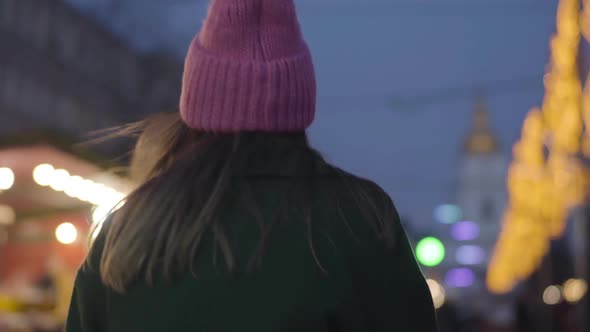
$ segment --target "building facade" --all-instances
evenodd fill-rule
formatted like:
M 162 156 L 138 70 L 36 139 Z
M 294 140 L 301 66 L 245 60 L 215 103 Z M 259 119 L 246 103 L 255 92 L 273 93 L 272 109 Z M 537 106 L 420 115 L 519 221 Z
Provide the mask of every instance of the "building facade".
M 508 163 L 500 148 L 500 142 L 494 134 L 490 124 L 489 113 L 484 99 L 480 97 L 476 99 L 471 127 L 461 147 L 455 209 L 457 214 L 454 219 L 437 227 L 437 234 L 444 242 L 446 249 L 446 258 L 436 272 L 445 288 L 449 300 L 455 303 L 466 316 L 485 317 L 495 323 L 509 325 L 512 321 L 513 310 L 510 297 L 500 298 L 492 296 L 488 293 L 485 282 L 486 270 L 496 239 L 501 227 L 502 215 L 507 205 L 506 176 Z
M 500 150 L 500 144 L 491 128 L 486 103 L 480 98 L 476 102 L 472 128 L 463 146 L 463 154 L 461 162 L 457 202 L 462 212 L 463 220 L 474 223 L 479 231 L 475 234 L 473 239 L 466 239 L 465 243 L 476 245 L 483 249 L 485 259 L 482 265 L 476 265 L 482 268 L 486 266 L 500 230 L 502 218 L 508 199 L 506 187 L 506 179 L 508 162 Z M 460 235 L 457 240 L 461 240 Z
M 140 54 L 129 47 L 105 28 L 60 0 L 1 0 L 0 5 L 0 42 L 3 46 L 0 55 L 0 111 L 1 115 L 0 132 L 3 136 L 28 130 L 49 128 L 75 136 L 94 130 L 136 120 L 148 113 L 168 109 L 176 106 L 180 89 L 182 65 L 179 61 L 165 56 Z
M 129 192 L 131 185 L 123 178 L 100 167 L 110 159 L 89 154 L 99 152 L 106 156 L 118 155 L 128 147 L 123 144 L 113 143 L 87 151 L 69 148 L 70 143 L 83 141 L 90 132 L 138 120 L 150 113 L 168 110 L 177 106 L 180 90 L 182 66 L 178 59 L 156 54 L 143 54 L 131 48 L 105 28 L 60 0 L 0 0 L 0 165 L 5 187 L 7 173 L 10 184 L 0 191 L 0 331 L 45 330 L 61 331 L 76 271 L 86 254 L 91 222 L 99 224 L 105 211 L 109 211 L 115 199 Z M 45 327 L 39 329 L 38 322 L 28 309 L 40 305 L 45 317 Z M 53 185 L 40 181 L 36 170 L 43 166 L 51 170 L 44 179 L 54 181 Z M 58 231 L 65 226 L 68 230 L 69 239 L 65 242 Z M 101 197 L 112 202 L 106 204 L 98 201 Z M 19 317 L 16 323 L 10 317 Z
M 515 310 L 511 296 L 500 297 L 489 294 L 485 283 L 487 267 L 499 233 L 501 229 L 503 214 L 507 206 L 508 198 L 506 183 L 508 162 L 500 150 L 500 144 L 491 127 L 486 102 L 481 97 L 476 100 L 473 126 L 463 146 L 463 157 L 461 163 L 458 195 L 457 202 L 462 211 L 464 221 L 473 223 L 479 231 L 473 237 L 463 242 L 459 234 L 454 234 L 456 242 L 455 261 L 462 269 L 471 269 L 476 277 L 471 289 L 465 289 L 464 295 L 479 314 L 485 314 L 487 320 L 496 325 L 510 326 L 515 320 L 514 314 Z

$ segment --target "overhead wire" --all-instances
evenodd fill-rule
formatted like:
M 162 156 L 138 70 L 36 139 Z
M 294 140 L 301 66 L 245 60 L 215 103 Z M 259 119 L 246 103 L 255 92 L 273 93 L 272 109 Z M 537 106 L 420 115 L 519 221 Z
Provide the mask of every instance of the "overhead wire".
M 453 102 L 462 99 L 473 98 L 474 95 L 482 93 L 487 97 L 491 97 L 511 93 L 520 93 L 542 88 L 543 82 L 543 74 L 530 75 L 512 78 L 495 80 L 460 86 L 444 88 L 423 94 L 407 96 L 395 96 L 390 98 L 386 103 L 388 108 L 396 111 L 413 111 L 434 104 L 444 104 Z

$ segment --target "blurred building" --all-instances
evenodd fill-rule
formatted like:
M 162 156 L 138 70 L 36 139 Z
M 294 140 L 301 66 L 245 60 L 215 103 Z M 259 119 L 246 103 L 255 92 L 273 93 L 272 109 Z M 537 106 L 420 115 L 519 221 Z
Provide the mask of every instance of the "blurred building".
M 65 316 L 74 275 L 86 252 L 92 219 L 98 220 L 127 194 L 132 186 L 124 178 L 103 168 L 116 156 L 120 155 L 124 146 L 113 144 L 99 148 L 71 147 L 84 139 L 89 132 L 137 120 L 152 112 L 171 110 L 176 107 L 180 90 L 182 65 L 178 59 L 162 54 L 143 54 L 133 49 L 95 21 L 84 16 L 61 0 L 0 0 L 0 7 L 0 97 L 0 331 L 59 330 Z M 53 329 L 39 329 L 39 311 L 46 314 L 41 320 L 54 323 Z M 35 312 L 36 318 L 29 317 L 29 312 Z
M 464 142 L 462 163 L 460 173 L 458 196 L 458 205 L 462 211 L 464 221 L 471 221 L 478 225 L 473 228 L 462 228 L 460 223 L 451 234 L 456 241 L 472 241 L 483 248 L 487 257 L 495 243 L 497 235 L 500 229 L 500 223 L 508 200 L 506 188 L 506 174 L 508 163 L 500 150 L 500 144 L 491 128 L 487 106 L 482 98 L 476 101 L 473 125 L 470 133 Z
M 29 129 L 52 128 L 74 135 L 135 120 L 147 113 L 173 107 L 177 104 L 180 88 L 181 62 L 166 56 L 140 54 L 129 47 L 109 31 L 61 1 L 15 0 L 1 0 L 0 5 L 0 41 L 4 46 L 0 56 L 0 107 L 4 118 L 0 125 L 0 132 L 4 135 Z
M 442 225 L 437 226 L 437 235 L 446 246 L 446 257 L 440 266 L 435 269 L 435 273 L 445 288 L 448 300 L 454 302 L 465 319 L 472 317 L 484 317 L 500 325 L 512 325 L 514 309 L 511 297 L 496 297 L 489 294 L 485 284 L 486 268 L 501 226 L 502 215 L 507 203 L 506 176 L 508 163 L 501 150 L 500 143 L 492 130 L 485 100 L 481 96 L 476 99 L 471 127 L 462 145 L 456 201 L 457 205 L 444 208 L 448 209 L 452 207 L 456 210 L 434 212 L 440 214 L 452 214 L 447 217 L 439 216 Z

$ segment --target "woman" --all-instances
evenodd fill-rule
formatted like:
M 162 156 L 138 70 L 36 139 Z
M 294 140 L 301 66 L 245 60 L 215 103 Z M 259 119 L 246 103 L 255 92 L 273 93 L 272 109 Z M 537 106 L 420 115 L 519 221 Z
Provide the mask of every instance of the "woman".
M 186 59 L 180 114 L 163 114 L 150 118 L 137 126 L 144 129 L 136 148 L 131 172 L 141 185 L 127 197 L 124 205 L 111 215 L 95 241 L 88 259 L 77 275 L 66 332 L 122 331 L 396 331 L 427 332 L 436 331 L 434 310 L 427 286 L 417 265 L 391 200 L 377 185 L 346 173 L 328 164 L 309 145 L 304 131 L 314 119 L 316 86 L 311 56 L 301 35 L 292 0 L 214 0 L 202 30 L 192 44 Z

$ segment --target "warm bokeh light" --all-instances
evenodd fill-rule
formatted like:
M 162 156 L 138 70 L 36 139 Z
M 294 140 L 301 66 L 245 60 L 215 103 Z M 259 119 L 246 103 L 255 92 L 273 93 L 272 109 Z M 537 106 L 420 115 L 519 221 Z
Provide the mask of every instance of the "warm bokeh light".
M 116 190 L 101 183 L 95 182 L 77 175 L 71 175 L 67 170 L 61 169 L 55 169 L 51 164 L 43 164 L 36 166 L 33 172 L 33 178 L 38 185 L 51 187 L 53 190 L 63 192 L 70 197 L 102 207 L 99 210 L 103 210 L 108 207 L 109 210 L 123 200 L 126 195 Z
M 416 248 L 416 255 L 419 262 L 425 266 L 432 267 L 440 264 L 444 260 L 445 256 L 445 248 L 443 244 L 439 239 L 432 237 L 428 237 L 421 240 L 418 244 Z
M 69 180 L 70 176 L 69 172 L 63 169 L 57 169 L 52 174 L 49 186 L 54 190 L 57 191 L 64 191 L 67 187 Z
M 444 204 L 436 207 L 434 211 L 434 219 L 440 223 L 447 224 L 452 224 L 457 222 L 461 220 L 462 216 L 462 211 L 458 206 L 450 204 Z
M 4 225 L 5 226 L 13 224 L 16 220 L 16 214 L 14 210 L 11 206 L 5 205 L 0 204 L 0 225 Z
M 0 190 L 9 190 L 14 185 L 15 179 L 15 175 L 13 171 L 10 168 L 6 167 L 0 167 Z
M 112 207 L 122 200 L 125 196 L 124 194 L 102 184 L 76 176 L 71 176 L 68 182 L 70 187 L 69 194 L 66 189 L 66 194 L 67 194 L 82 201 L 88 202 L 94 205 L 109 205 Z
M 437 309 L 441 308 L 444 304 L 446 299 L 446 293 L 444 288 L 440 283 L 435 280 L 431 279 L 427 279 L 427 283 L 432 296 L 433 302 L 436 309 Z
M 78 234 L 77 228 L 71 223 L 67 222 L 61 224 L 56 228 L 55 233 L 56 238 L 60 243 L 65 244 L 72 244 L 77 240 Z
M 113 206 L 103 205 L 99 205 L 94 208 L 92 214 L 92 218 L 93 224 L 98 224 L 102 223 L 111 211 L 112 207 Z
M 82 177 L 78 176 L 70 176 L 66 183 L 64 191 L 64 193 L 70 197 L 75 198 L 82 196 L 85 189 L 84 184 L 84 180 Z
M 488 268 L 487 286 L 494 293 L 508 293 L 518 282 L 526 279 L 539 267 L 548 251 L 550 241 L 561 236 L 565 230 L 569 211 L 585 202 L 585 198 L 590 192 L 590 168 L 579 158 L 584 152 L 581 138 L 590 138 L 590 82 L 582 88 L 578 57 L 582 39 L 580 23 L 590 21 L 589 10 L 582 10 L 582 0 L 560 0 L 557 11 L 557 30 L 551 41 L 551 61 L 544 79 L 545 91 L 542 107 L 532 109 L 528 114 L 523 125 L 521 137 L 513 148 L 513 160 L 508 173 L 509 208 L 504 215 L 502 229 L 493 254 L 493 259 Z M 553 303 L 557 294 L 561 295 L 559 288 L 548 288 L 543 296 Z
M 121 208 L 125 203 L 122 199 L 117 201 L 112 204 L 108 204 L 95 206 L 92 212 L 92 230 L 90 236 L 92 241 L 96 238 L 100 232 L 102 228 L 104 223 L 109 215 L 115 211 Z
M 48 164 L 41 164 L 37 166 L 36 166 L 33 171 L 33 178 L 36 183 L 41 186 L 49 186 L 52 181 L 54 171 L 55 173 L 55 169 L 52 165 Z
M 588 288 L 587 281 L 580 279 L 570 279 L 564 283 L 563 290 L 563 295 L 566 301 L 571 303 L 575 303 L 579 301 L 584 297 L 587 292 Z
M 559 286 L 557 286 L 553 285 L 546 288 L 543 294 L 543 302 L 549 305 L 554 305 L 560 303 L 562 299 L 562 294 L 561 290 Z
M 84 179 L 80 185 L 81 185 L 82 189 L 80 192 L 80 194 L 77 198 L 83 201 L 88 202 L 95 204 L 97 204 L 93 202 L 96 201 L 95 189 L 97 185 L 96 183 L 90 180 L 86 179 Z

